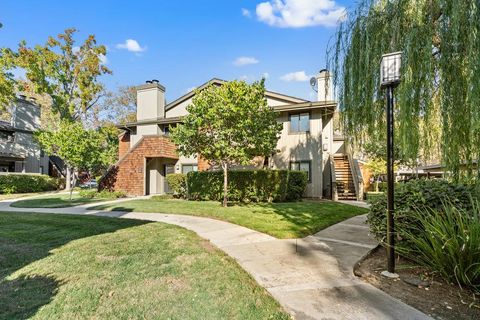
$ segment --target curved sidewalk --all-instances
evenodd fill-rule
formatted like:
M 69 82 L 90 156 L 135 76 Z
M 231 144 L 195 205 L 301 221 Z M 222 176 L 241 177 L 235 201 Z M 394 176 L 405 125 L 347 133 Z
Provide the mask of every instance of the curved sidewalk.
M 199 217 L 156 213 L 91 211 L 86 208 L 99 203 L 70 208 L 52 209 L 30 209 L 14 208 L 2 203 L 0 207 L 0 211 L 42 212 L 76 214 L 85 214 L 156 221 L 177 225 L 193 231 L 209 241 L 232 257 L 281 303 L 281 305 L 297 319 L 430 319 L 428 316 L 355 277 L 353 273 L 353 265 L 372 248 L 376 246 L 376 242 L 368 236 L 368 229 L 365 223 L 365 216 L 355 217 L 325 229 L 314 235 L 301 239 L 282 240 L 250 229 L 226 222 L 213 219 Z

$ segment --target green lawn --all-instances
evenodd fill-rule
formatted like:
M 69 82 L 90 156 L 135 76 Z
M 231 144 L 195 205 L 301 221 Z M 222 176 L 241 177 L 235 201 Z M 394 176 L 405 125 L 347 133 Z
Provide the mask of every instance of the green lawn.
M 230 258 L 193 233 L 179 227 L 159 223 L 102 217 L 41 214 L 0 213 L 0 319 L 237 319 L 289 319 L 288 315 L 281 309 L 276 301 Z
M 331 225 L 357 215 L 367 213 L 365 209 L 330 201 L 309 201 L 280 203 L 241 205 L 236 205 L 224 209 L 219 202 L 205 201 L 192 201 L 153 198 L 146 200 L 134 200 L 115 204 L 95 206 L 93 209 L 146 212 L 151 212 L 192 215 L 215 218 L 227 221 L 280 238 L 298 238 L 313 234 Z
M 47 192 L 40 192 L 36 193 L 22 193 L 4 194 L 0 194 L 0 200 L 11 200 L 26 197 L 40 195 L 41 195 Z
M 12 207 L 25 208 L 61 208 L 74 206 L 91 203 L 102 201 L 110 200 L 112 199 L 100 198 L 86 198 L 82 197 L 77 193 L 73 194 L 70 201 L 70 196 L 67 192 L 62 194 L 50 195 L 39 197 L 32 199 L 20 200 L 15 202 L 11 204 Z

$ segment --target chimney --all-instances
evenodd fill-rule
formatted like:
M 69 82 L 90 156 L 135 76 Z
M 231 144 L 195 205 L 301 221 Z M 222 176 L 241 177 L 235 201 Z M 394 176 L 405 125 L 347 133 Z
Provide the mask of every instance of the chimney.
M 41 111 L 40 106 L 31 100 L 27 100 L 26 95 L 19 95 L 19 97 L 14 105 L 13 113 L 12 118 L 12 124 L 15 128 L 34 131 L 40 128 L 40 123 Z
M 316 75 L 318 92 L 317 95 L 317 100 L 320 101 L 332 101 L 334 100 L 333 91 L 333 80 L 328 70 L 324 69 L 323 69 Z
M 165 118 L 165 88 L 160 84 L 158 80 L 149 80 L 144 84 L 136 87 L 137 95 L 137 121 L 159 118 Z

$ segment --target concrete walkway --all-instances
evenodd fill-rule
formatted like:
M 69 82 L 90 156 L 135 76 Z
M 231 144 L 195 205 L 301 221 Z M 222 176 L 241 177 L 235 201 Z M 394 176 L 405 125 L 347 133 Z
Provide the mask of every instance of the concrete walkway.
M 54 209 L 26 209 L 9 207 L 8 202 L 0 203 L 0 211 L 17 211 L 85 214 L 156 221 L 177 225 L 193 231 L 203 238 L 210 240 L 213 244 L 231 256 L 265 288 L 297 319 L 430 319 L 429 317 L 357 278 L 353 274 L 353 266 L 358 260 L 377 244 L 368 234 L 368 228 L 365 224 L 365 215 L 352 218 L 323 230 L 316 234 L 302 239 L 282 240 L 250 229 L 226 222 L 207 218 L 179 215 L 133 212 L 108 212 L 85 210 L 90 206 L 98 205 L 99 203 L 70 208 Z

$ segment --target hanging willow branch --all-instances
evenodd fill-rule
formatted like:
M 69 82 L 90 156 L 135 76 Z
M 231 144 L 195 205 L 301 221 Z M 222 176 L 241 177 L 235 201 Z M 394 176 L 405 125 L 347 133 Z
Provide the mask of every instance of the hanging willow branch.
M 335 74 L 334 84 L 338 91 L 340 108 L 342 112 L 345 131 L 355 145 L 360 145 L 368 140 L 383 141 L 385 129 L 384 102 L 384 90 L 380 89 L 380 62 L 382 54 L 398 51 L 403 51 L 402 82 L 396 90 L 396 141 L 404 159 L 427 159 L 436 148 L 440 149 L 443 161 L 456 180 L 462 175 L 462 167 L 468 177 L 472 177 L 473 164 L 479 159 L 480 141 L 480 10 L 477 0 L 360 0 L 360 4 L 339 26 L 334 42 L 328 49 L 328 66 Z

